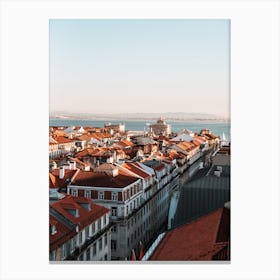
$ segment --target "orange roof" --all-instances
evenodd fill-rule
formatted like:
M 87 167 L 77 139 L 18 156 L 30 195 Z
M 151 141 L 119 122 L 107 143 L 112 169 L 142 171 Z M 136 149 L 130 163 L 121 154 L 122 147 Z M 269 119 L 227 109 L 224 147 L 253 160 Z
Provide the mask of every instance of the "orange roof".
M 194 143 L 190 142 L 182 142 L 178 144 L 177 145 L 177 146 L 184 150 L 188 152 L 194 149 L 195 147 L 196 149 L 196 145 Z
M 75 154 L 76 157 L 84 157 L 90 155 L 94 152 L 95 149 L 90 148 L 86 148 L 86 149 L 80 151 Z
M 91 136 L 89 135 L 83 134 L 85 135 L 80 135 L 82 136 L 78 137 L 78 140 L 83 141 L 90 141 L 91 140 Z
M 81 170 L 77 175 L 72 184 L 74 185 L 83 186 L 105 187 L 116 188 L 123 188 L 139 180 L 139 178 L 135 177 L 132 176 L 125 172 L 120 169 L 119 168 L 118 175 L 114 177 L 111 175 L 105 173 L 105 172 L 83 171 Z
M 67 179 L 71 179 L 74 175 L 76 171 L 76 170 L 65 169 L 64 172 L 64 178 L 62 179 L 59 178 L 59 169 L 55 169 L 50 173 L 49 174 L 49 188 L 60 188 L 67 187 Z
M 123 147 L 122 148 L 135 146 L 132 142 L 125 139 L 126 140 L 122 140 L 120 141 L 115 143 L 116 147 L 117 146 Z
M 122 167 L 123 167 L 136 174 L 141 177 L 146 179 L 147 178 L 152 177 L 141 168 L 139 166 L 132 163 L 127 162 L 123 164 L 122 163 Z
M 149 260 L 167 261 L 174 260 L 178 261 L 180 260 L 184 261 L 189 260 L 212 260 L 213 256 L 227 246 L 228 246 L 229 230 L 229 210 L 225 208 L 221 208 L 207 215 L 203 216 L 192 222 L 174 229 L 167 232 L 163 239 Z
M 50 226 L 55 225 L 56 230 L 55 234 L 51 234 L 50 232 L 49 236 L 50 248 L 49 247 L 50 252 L 51 252 L 62 245 L 64 243 L 75 236 L 76 234 L 76 232 L 75 231 L 70 229 L 53 216 L 51 215 L 49 215 L 49 222 Z
M 61 144 L 68 143 L 70 143 L 74 141 L 66 137 L 62 136 L 59 136 L 54 139 L 58 142 L 57 143 Z
M 206 139 L 201 136 L 196 135 L 192 136 L 196 139 L 200 140 L 200 141 L 205 143 L 206 141 Z
M 154 170 L 159 171 L 163 170 L 165 167 L 165 166 L 162 162 L 161 164 L 154 168 Z
M 91 199 L 89 199 L 82 197 L 74 197 L 70 195 L 68 195 L 63 198 L 51 204 L 50 206 L 62 215 L 67 219 L 73 223 L 79 225 L 79 230 L 83 229 L 84 228 L 98 219 L 104 215 L 110 210 L 106 208 L 97 204 L 93 203 Z M 68 211 L 66 211 L 70 209 L 77 209 L 79 213 L 78 217 L 77 217 L 73 215 Z M 85 203 L 90 205 L 90 210 L 85 209 L 81 204 L 85 204 Z

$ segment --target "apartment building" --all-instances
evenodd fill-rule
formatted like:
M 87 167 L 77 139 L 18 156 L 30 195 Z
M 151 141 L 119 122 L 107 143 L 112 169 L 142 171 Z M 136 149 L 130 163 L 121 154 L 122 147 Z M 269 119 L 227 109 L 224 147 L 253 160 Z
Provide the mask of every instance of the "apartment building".
M 111 250 L 110 246 L 111 240 L 111 234 L 109 218 L 109 209 L 93 203 L 92 200 L 82 197 L 74 197 L 70 195 L 60 195 L 60 198 L 55 201 L 50 201 L 49 222 L 50 233 L 49 231 L 50 240 L 49 257 L 50 261 L 80 260 L 87 261 L 103 261 L 111 259 Z
M 72 182 L 67 188 L 67 193 L 76 196 L 91 198 L 96 203 L 110 209 L 110 219 L 112 223 L 111 252 L 112 260 L 121 260 L 130 259 L 132 249 L 138 253 L 138 245 L 140 241 L 146 246 L 156 235 L 157 231 L 164 226 L 167 220 L 170 194 L 175 187 L 178 186 L 178 173 L 174 173 L 168 166 L 163 163 L 153 164 L 152 168 L 146 164 L 135 162 L 121 165 L 111 164 L 103 164 L 91 171 L 80 171 Z

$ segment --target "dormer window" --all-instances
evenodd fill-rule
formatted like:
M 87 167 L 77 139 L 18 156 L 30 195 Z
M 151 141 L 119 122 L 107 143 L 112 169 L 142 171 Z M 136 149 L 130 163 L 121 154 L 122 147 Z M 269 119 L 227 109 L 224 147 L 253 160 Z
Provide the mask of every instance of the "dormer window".
M 77 218 L 79 217 L 79 209 L 68 209 L 67 211 L 72 215 Z
M 118 199 L 118 193 L 116 192 L 112 192 L 112 200 L 117 201 Z
M 57 230 L 55 225 L 51 225 L 51 235 L 53 235 L 57 233 Z
M 99 191 L 98 194 L 98 199 L 103 200 L 104 198 L 104 192 L 103 191 Z
M 79 209 L 75 209 L 75 217 L 79 217 Z
M 91 198 L 91 191 L 89 190 L 85 190 L 85 197 L 87 198 Z
M 90 203 L 80 203 L 81 206 L 88 211 L 92 210 L 91 209 L 91 207 Z
M 72 195 L 75 197 L 79 196 L 78 195 L 78 190 L 76 189 L 72 189 Z

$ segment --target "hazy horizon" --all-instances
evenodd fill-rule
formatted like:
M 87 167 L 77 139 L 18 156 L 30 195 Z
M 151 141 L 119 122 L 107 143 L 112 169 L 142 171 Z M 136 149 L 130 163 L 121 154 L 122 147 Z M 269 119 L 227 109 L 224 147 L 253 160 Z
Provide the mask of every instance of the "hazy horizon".
M 121 19 L 107 20 L 62 20 L 50 20 L 50 112 L 63 111 L 71 113 L 100 114 L 158 113 L 179 112 L 194 114 L 211 114 L 226 118 L 230 117 L 229 69 L 230 53 L 229 45 L 230 27 L 230 21 L 222 19 L 198 20 L 149 19 L 139 20 L 125 20 Z

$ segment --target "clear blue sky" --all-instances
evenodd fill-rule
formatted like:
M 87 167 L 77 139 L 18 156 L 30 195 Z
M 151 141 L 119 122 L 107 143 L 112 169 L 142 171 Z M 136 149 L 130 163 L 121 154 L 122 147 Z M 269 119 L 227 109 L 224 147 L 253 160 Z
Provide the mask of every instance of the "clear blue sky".
M 151 20 L 147 19 L 137 20 L 131 19 L 78 20 L 62 20 L 50 20 L 50 111 L 61 110 L 69 112 L 101 113 L 170 112 L 209 113 L 229 117 L 229 69 L 230 21 L 221 19 L 198 20 L 172 19 Z

